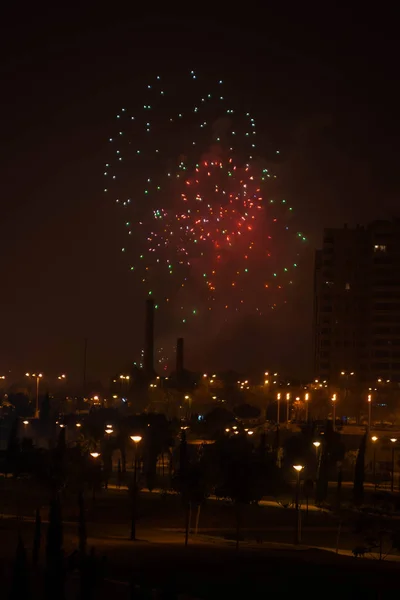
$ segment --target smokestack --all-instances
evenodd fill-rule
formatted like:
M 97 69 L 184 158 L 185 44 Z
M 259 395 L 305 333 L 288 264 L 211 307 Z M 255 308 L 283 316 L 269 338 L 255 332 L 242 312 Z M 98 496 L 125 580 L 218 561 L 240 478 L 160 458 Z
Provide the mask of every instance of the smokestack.
M 152 376 L 154 375 L 154 301 L 151 299 L 147 299 L 146 302 L 145 329 L 144 361 L 144 370 L 147 375 Z
M 177 339 L 176 350 L 176 375 L 178 379 L 180 379 L 183 373 L 184 367 L 184 340 L 183 338 L 179 338 Z

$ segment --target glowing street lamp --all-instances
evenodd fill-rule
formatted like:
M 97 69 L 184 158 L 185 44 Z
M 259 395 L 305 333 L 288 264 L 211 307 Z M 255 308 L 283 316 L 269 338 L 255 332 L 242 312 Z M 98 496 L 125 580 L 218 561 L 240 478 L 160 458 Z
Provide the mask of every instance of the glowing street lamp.
M 277 423 L 279 426 L 280 418 L 280 405 L 281 393 L 277 393 Z
M 306 393 L 305 396 L 305 402 L 306 418 L 306 423 L 308 423 L 308 407 L 309 397 L 309 393 Z
M 143 437 L 139 435 L 134 435 L 129 437 L 134 443 L 134 471 L 132 491 L 132 507 L 131 526 L 131 530 L 130 539 L 135 542 L 136 538 L 136 508 L 137 486 L 137 448 Z
M 299 503 L 300 493 L 300 476 L 301 472 L 304 468 L 304 465 L 292 465 L 297 474 L 296 490 L 296 494 L 295 507 L 297 516 L 296 523 L 295 540 L 295 544 L 300 543 L 301 539 L 301 516 Z
M 316 455 L 318 459 L 318 454 L 321 443 L 318 441 L 314 441 L 313 444 L 316 450 Z
M 333 394 L 332 398 L 333 414 L 333 430 L 335 430 L 336 424 L 336 402 L 337 398 L 336 394 Z
M 39 418 L 39 384 L 40 380 L 43 376 L 42 372 L 37 374 L 35 373 L 26 373 L 25 375 L 29 378 L 36 378 L 36 401 L 35 418 Z
M 395 491 L 394 490 L 394 476 L 395 456 L 395 443 L 397 442 L 397 438 L 391 438 L 390 441 L 392 444 L 392 452 L 391 471 L 391 492 Z
M 96 452 L 91 452 L 90 455 L 92 458 L 96 459 L 100 457 L 100 453 Z
M 251 436 L 252 435 L 254 434 L 254 431 L 250 430 L 246 432 L 248 433 L 247 434 Z
M 23 423 L 25 426 L 29 424 L 29 421 L 28 420 L 24 420 Z
M 371 418 L 372 400 L 372 395 L 370 394 L 369 393 L 367 398 L 368 402 L 368 431 L 370 430 L 371 426 Z
M 373 442 L 373 476 L 375 491 L 376 489 L 376 484 L 377 486 L 376 477 L 376 442 L 378 441 L 378 437 L 374 435 L 374 436 L 371 437 L 371 441 Z
M 290 398 L 290 392 L 286 393 L 286 397 L 287 405 L 286 410 L 286 422 L 288 426 L 289 420 L 289 416 Z

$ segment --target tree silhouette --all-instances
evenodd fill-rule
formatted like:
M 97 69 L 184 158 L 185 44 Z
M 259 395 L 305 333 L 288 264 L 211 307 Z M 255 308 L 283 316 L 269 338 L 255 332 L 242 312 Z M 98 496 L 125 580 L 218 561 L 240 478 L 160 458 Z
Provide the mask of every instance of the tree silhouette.
M 14 565 L 14 572 L 12 586 L 9 598 L 12 600 L 22 600 L 20 599 L 28 600 L 32 597 L 30 591 L 27 556 L 21 536 L 19 536 Z
M 365 433 L 361 441 L 356 461 L 354 478 L 353 497 L 355 506 L 359 506 L 363 503 L 364 495 L 364 488 L 365 466 L 365 457 L 367 441 L 367 433 Z
M 238 405 L 234 409 L 234 414 L 240 419 L 255 419 L 259 418 L 261 413 L 260 409 L 247 403 Z
M 21 450 L 18 436 L 19 422 L 18 418 L 15 418 L 12 424 L 9 435 L 6 453 L 6 474 L 10 473 L 15 473 L 18 467 L 20 451 Z
M 223 437 L 210 447 L 210 452 L 213 456 L 213 462 L 216 468 L 216 481 L 215 492 L 217 496 L 230 499 L 235 504 L 236 524 L 236 547 L 239 547 L 240 531 L 244 505 L 261 500 L 264 495 L 274 493 L 279 482 L 279 472 L 275 462 L 273 453 L 266 453 L 254 448 L 247 436 L 235 436 L 230 438 Z
M 316 490 L 315 500 L 317 504 L 324 502 L 327 496 L 329 479 L 333 476 L 334 469 L 336 469 L 337 463 L 343 461 L 345 453 L 345 447 L 342 441 L 340 433 L 334 431 L 332 422 L 328 420 L 324 429 L 324 433 L 321 437 L 321 443 L 319 455 L 319 461 L 317 473 Z
M 50 399 L 48 391 L 42 400 L 40 409 L 39 418 L 42 423 L 48 423 L 50 418 Z
M 50 504 L 49 519 L 49 523 L 47 533 L 46 556 L 45 589 L 45 600 L 52 600 L 57 597 L 61 600 L 64 598 L 64 581 L 65 577 L 64 566 L 63 538 L 61 509 L 58 493 Z
M 32 555 L 32 562 L 34 566 L 37 566 L 39 559 L 41 540 L 41 521 L 40 510 L 38 507 L 36 510 L 35 519 L 34 538 L 33 542 Z
M 79 518 L 78 525 L 79 549 L 80 554 L 85 556 L 86 550 L 87 538 L 86 525 L 86 521 L 83 490 L 78 493 Z

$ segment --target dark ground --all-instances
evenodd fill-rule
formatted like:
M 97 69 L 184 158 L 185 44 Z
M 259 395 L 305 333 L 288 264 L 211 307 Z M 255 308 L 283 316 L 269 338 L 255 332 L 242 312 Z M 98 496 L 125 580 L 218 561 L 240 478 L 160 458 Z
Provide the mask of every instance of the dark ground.
M 328 512 L 310 511 L 307 519 L 303 513 L 303 545 L 300 549 L 293 548 L 295 515 L 293 510 L 279 507 L 249 506 L 245 510 L 242 533 L 244 541 L 237 554 L 232 541 L 235 523 L 232 506 L 219 501 L 209 501 L 201 511 L 199 537 L 191 536 L 188 549 L 184 547 L 184 516 L 179 497 L 170 495 L 164 500 L 160 494 L 141 493 L 139 501 L 137 531 L 139 542 L 128 541 L 130 517 L 127 491 L 110 490 L 99 495 L 93 507 L 90 494 L 86 499 L 89 546 L 95 546 L 97 555 L 106 557 L 106 568 L 101 570 L 106 580 L 101 583 L 96 597 L 128 598 L 128 583 L 133 576 L 135 582 L 145 588 L 170 589 L 188 593 L 197 598 L 245 597 L 278 592 L 284 597 L 293 593 L 322 595 L 325 599 L 339 595 L 343 598 L 390 598 L 397 587 L 398 562 L 385 562 L 341 556 L 308 546 L 336 547 L 337 523 Z M 0 522 L 0 575 L 5 587 L 10 584 L 13 558 L 16 548 L 18 531 L 22 535 L 29 557 L 33 538 L 33 519 L 35 506 L 42 504 L 43 532 L 45 538 L 47 508 L 43 493 L 26 482 L 10 480 L 2 483 L 0 512 L 4 515 Z M 67 556 L 77 547 L 77 507 L 74 497 L 65 497 L 63 505 L 64 529 L 64 546 Z M 343 527 L 339 545 L 341 549 L 351 549 L 362 540 L 348 527 Z M 77 574 L 69 576 L 70 597 L 74 598 L 77 584 Z M 263 543 L 256 543 L 256 538 L 262 538 Z

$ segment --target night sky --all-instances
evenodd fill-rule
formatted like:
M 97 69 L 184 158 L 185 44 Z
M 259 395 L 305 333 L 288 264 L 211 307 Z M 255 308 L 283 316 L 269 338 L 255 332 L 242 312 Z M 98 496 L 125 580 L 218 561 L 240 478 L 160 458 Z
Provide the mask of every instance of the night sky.
M 39 369 L 50 376 L 65 371 L 76 382 L 81 379 L 84 337 L 88 338 L 88 378 L 106 380 L 111 373 L 137 359 L 143 336 L 143 295 L 133 283 L 125 261 L 121 257 L 121 214 L 103 192 L 102 172 L 115 113 L 122 105 L 132 103 L 150 71 L 167 76 L 193 68 L 209 77 L 222 76 L 237 92 L 237 105 L 251 105 L 264 139 L 264 152 L 279 177 L 279 188 L 295 209 L 299 227 L 307 234 L 308 241 L 291 299 L 284 311 L 260 328 L 255 320 L 242 320 L 210 337 L 187 338 L 187 366 L 200 369 L 217 368 L 256 369 L 273 364 L 289 374 L 309 376 L 311 365 L 312 276 L 313 250 L 320 244 L 323 228 L 358 223 L 399 214 L 399 128 L 398 47 L 392 16 L 335 11 L 325 16 L 314 11 L 309 15 L 302 5 L 298 12 L 267 8 L 263 14 L 230 14 L 162 16 L 120 13 L 6 13 L 1 14 L 2 97 L 1 191 L 2 217 L 0 224 L 2 304 L 0 368 L 13 379 L 28 370 Z M 274 148 L 280 148 L 279 157 L 273 156 Z

